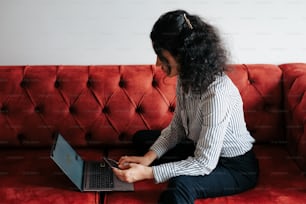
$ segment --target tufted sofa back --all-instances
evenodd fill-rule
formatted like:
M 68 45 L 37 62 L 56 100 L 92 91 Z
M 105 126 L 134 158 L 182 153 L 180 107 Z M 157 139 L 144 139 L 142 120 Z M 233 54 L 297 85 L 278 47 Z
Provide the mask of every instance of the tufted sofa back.
M 306 172 L 306 63 L 292 63 L 290 64 L 279 65 L 283 72 L 283 78 L 284 100 L 286 120 L 286 131 L 288 148 L 292 156 L 297 162 L 302 169 Z
M 245 117 L 248 129 L 256 139 L 257 143 L 272 142 L 277 143 L 284 142 L 284 124 L 285 126 L 283 103 L 282 80 L 282 71 L 277 65 L 257 64 L 248 65 L 243 64 L 239 65 L 230 65 L 228 74 L 238 88 L 242 97 L 244 104 Z
M 129 141 L 131 136 L 139 129 L 160 129 L 166 126 L 171 120 L 175 107 L 175 94 L 176 78 L 166 78 L 162 71 L 154 66 L 144 66 L 139 65 L 135 66 L 13 66 L 0 66 L 0 127 L 1 131 L 0 146 L 48 146 L 52 143 L 54 135 L 59 132 L 70 140 L 72 144 L 77 146 L 122 143 Z
M 167 126 L 172 118 L 175 107 L 175 94 L 176 78 L 166 78 L 160 68 L 149 65 L 131 65 L 127 66 L 0 66 L 0 146 L 47 146 L 51 145 L 54 135 L 59 132 L 65 136 L 72 144 L 78 146 L 110 144 L 124 144 L 131 142 L 131 137 L 137 130 L 146 129 L 161 129 Z M 247 127 L 258 142 L 284 141 L 284 119 L 282 87 L 282 70 L 276 65 L 230 65 L 229 75 L 238 88 L 243 98 Z

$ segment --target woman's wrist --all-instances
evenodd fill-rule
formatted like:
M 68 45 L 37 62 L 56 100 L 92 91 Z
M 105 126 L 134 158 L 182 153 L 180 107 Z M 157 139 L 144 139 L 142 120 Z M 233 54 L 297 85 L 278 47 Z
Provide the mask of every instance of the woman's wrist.
M 147 167 L 147 172 L 145 180 L 146 179 L 153 179 L 154 177 L 153 171 L 152 167 Z
M 156 151 L 150 150 L 143 156 L 145 157 L 147 161 L 147 165 L 149 165 L 157 158 L 157 154 L 154 152 Z

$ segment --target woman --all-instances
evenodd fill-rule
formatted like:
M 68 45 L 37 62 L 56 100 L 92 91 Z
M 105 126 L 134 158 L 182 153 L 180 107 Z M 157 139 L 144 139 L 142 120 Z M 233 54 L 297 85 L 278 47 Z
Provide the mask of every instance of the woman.
M 157 139 L 144 156 L 124 156 L 119 159 L 119 169 L 113 169 L 114 173 L 122 180 L 128 182 L 134 182 L 145 179 L 154 179 L 158 183 L 168 181 L 168 187 L 161 195 L 159 203 L 193 203 L 195 199 L 229 195 L 241 192 L 256 186 L 258 175 L 258 166 L 256 158 L 252 150 L 254 140 L 246 128 L 244 117 L 242 100 L 238 90 L 225 73 L 227 60 L 226 52 L 214 27 L 202 21 L 198 16 L 189 14 L 182 10 L 177 10 L 166 13 L 159 18 L 153 27 L 150 37 L 157 56 L 157 63 L 169 77 L 178 76 L 177 89 L 177 103 L 174 116 L 169 126 L 162 131 Z M 189 152 L 189 156 L 178 161 L 174 161 L 156 165 L 151 165 L 153 161 L 160 158 L 168 151 L 184 141 L 190 141 L 194 147 L 193 152 Z

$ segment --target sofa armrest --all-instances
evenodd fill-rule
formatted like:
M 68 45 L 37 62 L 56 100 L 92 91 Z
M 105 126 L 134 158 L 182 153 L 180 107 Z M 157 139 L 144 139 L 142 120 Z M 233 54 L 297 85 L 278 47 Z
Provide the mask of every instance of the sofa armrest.
M 284 99 L 286 114 L 286 135 L 288 143 L 288 147 L 289 151 L 300 167 L 305 171 L 306 169 L 306 64 L 300 63 L 296 63 L 292 64 L 284 64 L 279 66 L 283 71 L 283 81 L 284 95 Z

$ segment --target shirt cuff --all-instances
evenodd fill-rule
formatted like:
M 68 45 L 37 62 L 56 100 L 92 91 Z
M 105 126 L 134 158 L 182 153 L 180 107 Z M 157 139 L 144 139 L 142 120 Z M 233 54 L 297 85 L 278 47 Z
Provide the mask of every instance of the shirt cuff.
M 164 148 L 156 145 L 154 145 L 148 149 L 154 151 L 157 155 L 158 160 L 165 152 Z
M 154 179 L 156 183 L 161 183 L 166 181 L 175 176 L 176 176 L 174 165 L 173 163 L 165 163 L 167 164 L 163 164 L 156 166 L 154 166 L 152 167 Z

